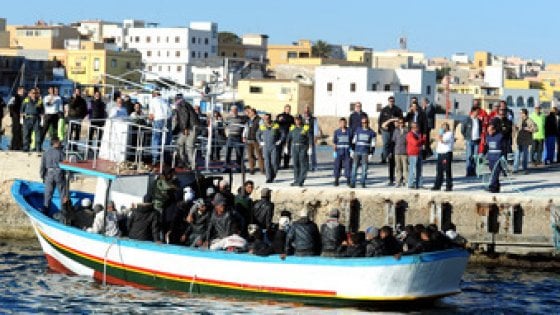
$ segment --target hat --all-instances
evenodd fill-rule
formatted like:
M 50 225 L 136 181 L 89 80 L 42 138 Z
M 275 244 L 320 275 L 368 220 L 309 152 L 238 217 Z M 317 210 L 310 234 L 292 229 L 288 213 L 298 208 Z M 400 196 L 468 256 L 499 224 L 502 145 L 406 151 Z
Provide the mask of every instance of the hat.
M 300 210 L 299 215 L 301 217 L 308 217 L 309 212 L 307 208 L 304 208 Z
M 329 215 L 330 218 L 339 218 L 339 210 L 335 208 L 334 208 L 330 210 Z
M 369 226 L 365 231 L 367 236 L 368 235 L 372 237 L 377 237 L 379 234 L 379 229 L 373 226 Z
M 261 197 L 269 197 L 271 193 L 271 190 L 267 188 L 263 188 L 261 191 Z
M 90 207 L 92 203 L 90 199 L 89 198 L 85 198 L 81 200 L 81 206 L 85 208 L 89 208 Z
M 218 194 L 215 195 L 213 199 L 213 204 L 216 205 L 225 205 L 226 203 L 226 199 L 223 195 L 218 193 Z

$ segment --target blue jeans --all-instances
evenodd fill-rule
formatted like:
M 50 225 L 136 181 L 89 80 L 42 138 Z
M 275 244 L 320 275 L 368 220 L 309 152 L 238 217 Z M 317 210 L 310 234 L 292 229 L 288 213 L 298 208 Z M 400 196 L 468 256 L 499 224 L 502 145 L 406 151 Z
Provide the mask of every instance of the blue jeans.
M 313 138 L 310 145 L 311 149 L 310 162 L 311 168 L 314 172 L 317 168 L 317 160 L 316 149 L 316 145 L 314 139 Z
M 423 185 L 422 170 L 422 160 L 421 156 L 410 156 L 408 157 L 409 163 L 408 186 L 408 188 L 418 188 L 422 186 Z
M 519 164 L 521 159 L 523 159 L 522 163 L 522 167 L 525 172 L 528 168 L 528 166 L 529 150 L 528 145 L 518 145 L 517 151 L 515 153 L 514 164 L 513 168 L 515 172 L 519 170 Z
M 152 162 L 153 164 L 160 161 L 159 160 L 163 136 L 164 132 L 160 131 L 162 129 L 166 127 L 166 120 L 154 120 L 152 124 L 152 128 L 157 129 L 159 131 L 153 130 L 152 131 L 151 145 L 152 149 Z M 170 143 L 169 133 L 165 131 L 165 144 Z
M 361 184 L 365 184 L 367 176 L 368 166 L 368 154 L 363 154 L 355 153 L 353 160 L 351 185 L 355 185 L 357 178 L 357 169 L 361 164 Z
M 550 136 L 546 138 L 545 143 L 545 148 L 546 152 L 545 157 L 545 162 L 550 163 L 554 161 L 556 138 L 555 136 Z
M 384 161 L 386 161 L 391 150 L 391 142 L 392 132 L 382 130 L 381 135 L 382 135 L 383 147 L 381 158 Z
M 476 160 L 475 160 L 478 154 L 478 150 L 480 142 L 480 140 L 473 141 L 471 140 L 467 140 L 465 141 L 466 149 L 465 147 L 466 153 L 466 175 L 469 176 L 475 176 L 476 174 Z

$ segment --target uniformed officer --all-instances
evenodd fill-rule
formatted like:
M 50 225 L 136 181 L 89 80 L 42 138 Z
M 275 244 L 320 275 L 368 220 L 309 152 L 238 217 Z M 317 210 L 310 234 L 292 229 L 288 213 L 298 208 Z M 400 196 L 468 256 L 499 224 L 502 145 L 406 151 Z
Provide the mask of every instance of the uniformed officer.
M 341 169 L 344 166 L 344 173 L 347 180 L 347 184 L 350 185 L 351 175 L 351 169 L 352 161 L 350 155 L 351 147 L 352 131 L 347 127 L 347 123 L 346 118 L 341 118 L 339 121 L 339 128 L 334 133 L 333 139 L 334 149 L 334 175 L 335 179 L 334 186 L 338 186 Z
M 360 128 L 354 132 L 353 139 L 352 141 L 355 147 L 355 151 L 353 154 L 353 163 L 351 184 L 351 188 L 354 188 L 357 180 L 357 168 L 361 165 L 362 169 L 361 184 L 362 188 L 366 187 L 365 183 L 367 178 L 368 162 L 372 160 L 375 149 L 376 134 L 369 126 L 369 120 L 366 118 L 362 118 Z
M 48 214 L 55 187 L 58 189 L 60 195 L 61 205 L 60 209 L 66 208 L 61 206 L 66 196 L 66 190 L 64 180 L 64 172 L 60 169 L 59 162 L 63 161 L 64 157 L 61 147 L 60 141 L 58 137 L 53 137 L 51 141 L 51 148 L 44 153 L 41 160 L 40 175 L 43 180 L 45 186 L 44 189 L 43 213 Z M 62 213 L 62 218 L 66 218 L 65 213 Z
M 35 139 L 35 149 L 38 153 L 42 151 L 41 144 L 42 135 L 40 125 L 41 116 L 45 110 L 37 88 L 33 88 L 27 97 L 22 102 L 21 112 L 23 119 L 23 151 L 29 153 L 32 134 L 33 131 L 35 134 L 34 141 Z
M 506 151 L 506 147 L 504 139 L 502 134 L 498 132 L 493 124 L 489 124 L 487 128 L 488 133 L 486 138 L 485 151 L 486 156 L 488 160 L 489 166 L 491 172 L 490 183 L 488 188 L 490 192 L 495 193 L 500 193 L 500 187 L 499 176 L 502 171 L 500 160 Z
M 264 115 L 264 123 L 259 126 L 256 137 L 262 148 L 264 157 L 264 165 L 266 176 L 266 183 L 272 183 L 276 176 L 279 164 L 278 161 L 278 155 L 280 152 L 280 147 L 283 140 L 283 135 L 280 129 L 280 125 L 276 122 L 273 122 L 271 118 L 271 114 L 268 113 Z
M 303 186 L 309 166 L 309 145 L 310 139 L 309 130 L 309 125 L 303 125 L 302 117 L 298 115 L 295 119 L 295 124 L 290 129 L 288 140 L 291 144 L 292 152 L 292 160 L 294 168 L 294 181 L 290 186 Z

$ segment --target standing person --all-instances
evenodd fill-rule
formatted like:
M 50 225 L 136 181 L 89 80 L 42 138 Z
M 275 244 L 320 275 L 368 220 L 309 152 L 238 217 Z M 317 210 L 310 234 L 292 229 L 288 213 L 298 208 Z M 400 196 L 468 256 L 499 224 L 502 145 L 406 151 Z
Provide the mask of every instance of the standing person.
M 434 186 L 431 190 L 440 190 L 443 182 L 443 176 L 445 172 L 446 183 L 445 191 L 451 191 L 453 185 L 452 170 L 453 150 L 455 138 L 454 140 L 453 132 L 450 129 L 449 123 L 443 122 L 439 130 L 437 139 L 437 146 L 436 148 L 437 156 L 436 178 Z
M 353 139 L 352 141 L 355 149 L 353 155 L 352 178 L 350 187 L 354 189 L 357 179 L 357 170 L 360 165 L 362 172 L 361 177 L 361 184 L 362 188 L 366 187 L 366 183 L 368 167 L 368 162 L 373 159 L 373 155 L 375 151 L 376 134 L 369 126 L 369 119 L 362 119 L 361 124 L 363 125 L 353 133 Z
M 62 104 L 62 100 L 59 96 L 54 94 L 54 87 L 48 87 L 48 95 L 43 98 L 44 112 L 45 115 L 43 125 L 41 136 L 41 144 L 43 142 L 49 129 L 51 130 L 50 135 L 50 139 L 54 138 L 58 131 L 58 123 L 59 117 L 61 110 Z
M 21 114 L 21 109 L 23 101 L 26 95 L 25 87 L 19 86 L 16 93 L 13 97 L 9 102 L 8 106 L 9 112 L 11 118 L 12 126 L 12 139 L 10 145 L 10 150 L 22 150 L 23 146 L 22 127 L 20 120 Z
M 124 101 L 123 103 L 125 110 L 126 108 L 127 116 L 130 116 L 134 110 L 134 102 L 133 102 L 128 94 L 127 94 L 125 95 L 124 96 Z
M 413 122 L 417 123 L 419 130 L 421 134 L 427 137 L 427 119 L 425 114 L 419 105 L 416 97 L 413 97 L 408 111 L 405 118 L 406 121 L 409 125 Z
M 295 257 L 296 256 L 312 256 L 317 255 L 320 251 L 321 243 L 321 239 L 317 225 L 309 218 L 308 209 L 302 209 L 300 213 L 300 219 L 294 221 L 292 226 L 289 230 L 286 237 L 286 242 L 285 253 L 289 253 L 293 247 Z M 296 125 L 297 123 L 297 117 L 296 119 Z
M 117 97 L 115 101 L 115 106 L 113 106 L 110 110 L 108 115 L 110 119 L 124 119 L 128 117 L 127 110 L 124 106 L 123 101 L 121 97 Z
M 309 106 L 305 106 L 303 116 L 302 114 L 303 123 L 309 126 L 309 139 L 311 151 L 310 159 L 311 163 L 311 170 L 316 172 L 317 168 L 316 143 L 318 141 L 320 133 L 317 118 L 312 115 L 311 111 Z
M 91 145 L 95 134 L 97 144 L 101 141 L 103 134 L 103 128 L 105 124 L 105 119 L 107 118 L 106 105 L 103 101 L 101 97 L 101 93 L 99 91 L 95 91 L 91 105 L 90 124 L 89 137 L 89 141 Z
M 384 107 L 381 112 L 378 119 L 378 130 L 382 136 L 383 146 L 383 150 L 381 156 L 381 162 L 386 163 L 389 154 L 390 148 L 390 140 L 395 127 L 395 123 L 389 123 L 386 129 L 382 128 L 383 123 L 390 119 L 395 118 L 403 117 L 402 111 L 399 107 L 395 105 L 395 99 L 392 95 L 388 99 L 389 104 Z
M 435 127 L 435 123 L 436 111 L 434 106 L 426 96 L 422 100 L 422 109 L 425 114 L 426 118 L 426 142 L 424 148 L 424 154 L 423 158 L 426 159 L 433 155 L 431 147 L 431 142 L 430 138 L 431 136 L 431 132 Z
M 557 117 L 557 107 L 552 107 L 550 112 L 547 116 L 545 122 L 545 129 L 546 149 L 546 153 L 545 164 L 552 164 L 554 161 L 555 150 L 556 140 L 559 130 L 558 122 Z
M 425 136 L 421 134 L 417 123 L 413 122 L 411 124 L 411 129 L 407 135 L 406 139 L 407 145 L 407 152 L 409 165 L 408 180 L 408 188 L 415 189 L 421 188 L 423 186 L 422 167 L 422 162 L 421 149 L 425 142 Z
M 261 199 L 253 204 L 252 217 L 251 224 L 257 224 L 261 230 L 270 230 L 272 223 L 272 219 L 274 215 L 274 203 L 271 202 L 271 195 L 272 191 L 266 187 L 261 190 Z
M 289 163 L 291 150 L 291 144 L 287 142 L 290 129 L 294 124 L 294 118 L 291 114 L 291 106 L 287 104 L 284 108 L 284 112 L 278 115 L 276 119 L 280 126 L 281 130 L 283 134 L 283 142 L 281 143 L 282 155 L 283 156 L 278 158 L 283 161 L 283 168 L 286 169 L 289 167 Z
M 44 112 L 43 102 L 42 101 L 37 88 L 33 88 L 27 97 L 23 100 L 21 108 L 21 114 L 23 117 L 23 152 L 29 152 L 31 143 L 32 133 L 35 132 L 35 145 L 34 147 L 37 152 L 42 152 L 41 143 L 41 128 L 40 130 L 41 117 Z
M 152 151 L 152 165 L 155 166 L 160 162 L 159 159 L 162 143 L 166 144 L 170 142 L 170 137 L 168 131 L 168 121 L 171 116 L 171 110 L 168 104 L 161 97 L 160 91 L 154 90 L 152 93 L 152 98 L 149 103 L 149 119 L 152 123 L 152 137 L 151 141 Z
M 489 123 L 488 128 L 487 139 L 484 152 L 488 160 L 489 166 L 491 173 L 489 186 L 488 188 L 490 192 L 495 193 L 500 193 L 500 184 L 499 177 L 502 170 L 500 160 L 505 153 L 504 143 L 502 135 L 496 130 L 494 125 L 490 124 Z
M 482 121 L 478 118 L 479 112 L 478 108 L 473 107 L 471 110 L 470 115 L 461 125 L 461 132 L 465 141 L 466 163 L 466 177 L 476 176 L 476 158 L 478 155 L 478 150 L 480 143 L 482 135 Z
M 290 186 L 303 186 L 309 166 L 309 162 L 310 148 L 309 144 L 311 136 L 309 135 L 310 125 L 304 125 L 301 115 L 295 118 L 295 125 L 291 127 L 288 136 L 288 140 L 291 144 L 292 160 L 294 171 L 294 181 Z
M 265 172 L 263 153 L 263 149 L 259 142 L 257 138 L 258 131 L 262 123 L 262 121 L 260 117 L 257 113 L 256 109 L 252 108 L 248 110 L 248 118 L 247 125 L 245 128 L 244 142 L 246 143 L 247 148 L 247 152 L 249 164 L 249 171 L 252 176 L 255 172 L 255 166 L 257 160 L 258 162 L 259 169 L 262 174 L 266 173 Z M 273 163 L 278 166 L 278 161 L 274 159 Z
M 326 222 L 322 224 L 320 229 L 321 239 L 321 256 L 328 257 L 334 257 L 338 256 L 341 251 L 342 245 L 345 240 L 347 236 L 345 226 L 339 222 L 339 217 L 340 213 L 338 209 L 331 209 L 329 213 L 329 217 Z
M 264 156 L 264 167 L 266 175 L 266 183 L 272 183 L 277 175 L 278 169 L 278 156 L 283 137 L 278 123 L 272 121 L 271 115 L 268 113 L 264 115 L 264 121 L 260 126 L 256 134 L 256 139 L 262 148 Z
M 353 131 L 355 131 L 359 128 L 361 127 L 361 122 L 362 118 L 368 119 L 369 121 L 369 118 L 366 112 L 362 111 L 362 105 L 360 102 L 356 102 L 354 106 L 354 110 L 350 115 L 348 121 L 349 128 Z
M 153 203 L 153 208 L 162 214 L 165 209 L 176 202 L 176 199 L 178 188 L 175 182 L 175 170 L 168 166 L 163 167 L 162 175 L 161 173 L 156 180 L 153 185 L 151 194 Z
M 64 158 L 60 141 L 57 136 L 51 139 L 51 148 L 49 148 L 41 158 L 40 175 L 45 186 L 44 189 L 43 208 L 40 210 L 46 215 L 48 215 L 53 194 L 55 187 L 58 189 L 60 196 L 60 209 L 66 209 L 62 205 L 63 201 L 66 196 L 66 193 L 64 180 L 64 173 L 59 164 Z M 64 214 L 62 217 L 65 218 Z
M 4 110 L 6 106 L 3 95 L 4 94 L 0 93 L 0 149 L 1 151 L 2 136 L 4 135 L 5 131 L 2 127 L 2 121 L 4 117 Z
M 177 143 L 180 162 L 179 164 L 183 167 L 189 166 L 193 171 L 196 167 L 195 147 L 196 133 L 196 129 L 199 124 L 198 116 L 191 104 L 184 100 L 181 94 L 178 94 L 175 99 L 175 109 L 177 117 L 179 137 Z
M 81 89 L 79 88 L 74 89 L 74 94 L 68 105 L 67 124 L 70 124 L 69 131 L 68 139 L 74 141 L 79 141 L 80 137 L 81 129 L 81 122 L 87 115 L 87 105 L 85 100 L 82 96 Z M 74 145 L 70 147 L 70 150 L 76 150 L 78 147 Z
M 388 179 L 387 186 L 393 186 L 395 182 L 395 170 L 396 166 L 395 153 L 395 144 L 394 137 L 396 128 L 395 128 L 389 140 L 388 152 L 386 157 L 388 162 L 387 164 L 388 168 Z M 397 125 L 401 117 L 396 117 L 387 120 L 382 124 L 381 129 L 387 129 L 389 124 Z
M 539 104 L 536 104 L 534 112 L 530 116 L 531 120 L 536 124 L 536 130 L 533 134 L 533 142 L 531 152 L 531 156 L 534 166 L 541 165 L 542 161 L 544 143 L 545 135 L 545 118 L 546 120 L 545 114 L 541 112 L 541 108 Z
M 528 172 L 529 147 L 532 143 L 532 135 L 536 130 L 536 126 L 534 122 L 528 117 L 528 112 L 526 108 L 522 108 L 521 111 L 521 119 L 518 125 L 515 127 L 517 131 L 517 149 L 515 153 L 515 157 L 514 161 L 513 172 L 516 173 L 519 169 L 519 164 L 521 159 L 523 159 L 522 166 L 524 173 L 527 174 Z
M 513 144 L 513 117 L 514 117 L 513 113 L 507 106 L 506 101 L 502 100 L 499 103 L 498 116 L 502 124 L 502 128 L 500 131 L 504 137 L 507 147 L 507 153 L 511 153 L 513 152 L 512 148 Z
M 221 157 L 221 147 L 225 144 L 226 140 L 225 135 L 224 122 L 223 118 L 220 112 L 216 111 L 213 112 L 212 127 L 211 125 L 212 131 L 212 142 L 211 161 L 219 161 Z
M 242 165 L 243 161 L 244 145 L 242 141 L 242 136 L 244 131 L 245 123 L 245 119 L 238 114 L 238 109 L 235 105 L 230 108 L 230 115 L 226 119 L 226 134 L 227 138 L 226 147 L 226 164 L 229 165 L 231 164 L 231 155 L 233 150 L 235 150 L 236 158 L 236 168 L 239 169 Z
M 404 118 L 401 117 L 397 120 L 395 129 L 392 136 L 392 151 L 394 155 L 395 162 L 396 176 L 396 181 L 397 187 L 405 187 L 407 183 L 408 177 L 408 170 L 409 166 L 408 164 L 407 145 L 406 138 L 408 133 L 405 127 Z
M 350 152 L 352 151 L 351 142 L 353 137 L 352 130 L 347 127 L 345 118 L 339 118 L 339 127 L 334 133 L 333 137 L 334 163 L 334 178 L 335 176 L 334 186 L 339 186 L 339 180 L 342 167 L 344 167 L 344 172 L 346 179 L 347 185 L 350 186 L 351 182 L 351 176 L 352 160 L 350 156 Z M 368 120 L 367 115 L 363 118 Z

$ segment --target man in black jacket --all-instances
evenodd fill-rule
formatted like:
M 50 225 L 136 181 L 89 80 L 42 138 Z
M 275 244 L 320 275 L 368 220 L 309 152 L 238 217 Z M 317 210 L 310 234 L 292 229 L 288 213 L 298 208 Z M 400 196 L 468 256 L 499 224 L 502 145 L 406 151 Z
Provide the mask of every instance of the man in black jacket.
M 359 128 L 361 127 L 361 122 L 362 118 L 368 119 L 369 120 L 368 116 L 366 112 L 362 111 L 362 105 L 359 101 L 354 104 L 354 110 L 350 115 L 348 121 L 349 127 L 352 132 L 354 132 Z
M 422 109 L 425 114 L 426 118 L 426 141 L 425 143 L 423 160 L 425 160 L 430 156 L 434 154 L 431 149 L 431 145 L 430 136 L 431 132 L 435 127 L 435 121 L 436 111 L 434 106 L 425 96 L 422 101 Z
M 395 99 L 392 95 L 388 98 L 389 104 L 384 107 L 381 111 L 379 115 L 378 122 L 378 130 L 380 134 L 381 132 L 383 143 L 383 149 L 381 157 L 382 163 L 386 163 L 386 161 L 390 153 L 391 146 L 391 142 L 392 134 L 395 128 L 395 123 L 389 123 L 386 128 L 381 128 L 384 122 L 390 119 L 403 117 L 402 111 L 399 107 L 395 105 Z
M 300 213 L 300 219 L 294 222 L 286 237 L 286 244 L 285 252 L 288 253 L 293 247 L 295 256 L 312 256 L 316 255 L 320 252 L 321 240 L 317 225 L 308 218 L 308 209 L 303 209 Z
M 91 113 L 90 120 L 89 141 L 91 145 L 95 134 L 96 136 L 96 142 L 99 146 L 103 133 L 103 127 L 105 123 L 104 119 L 107 119 L 106 106 L 101 97 L 101 93 L 95 90 L 93 99 L 91 103 Z
M 274 214 L 274 205 L 271 201 L 271 190 L 267 188 L 263 188 L 261 191 L 261 199 L 254 204 L 253 209 L 253 223 L 258 225 L 260 229 L 269 229 L 272 223 L 272 218 Z
M 210 219 L 205 239 L 207 245 L 209 248 L 213 241 L 221 239 L 231 235 L 232 231 L 232 226 L 234 218 L 232 214 L 232 210 L 226 208 L 226 200 L 221 194 L 217 194 L 213 200 L 214 210 Z
M 14 96 L 10 101 L 8 105 L 10 115 L 12 123 L 12 139 L 10 145 L 10 150 L 22 150 L 23 144 L 22 126 L 20 121 L 21 113 L 20 114 L 22 103 L 25 98 L 26 94 L 25 87 L 21 86 L 17 88 L 17 92 Z
M 191 104 L 182 99 L 182 95 L 176 95 L 176 109 L 179 137 L 177 142 L 180 161 L 179 165 L 185 167 L 188 165 L 191 169 L 195 169 L 196 165 L 195 160 L 195 147 L 196 133 L 195 128 L 199 125 L 198 117 Z
M 161 241 L 160 220 L 160 215 L 153 207 L 151 203 L 142 203 L 137 205 L 135 209 L 133 208 L 127 223 L 129 239 L 133 239 L 147 241 L 154 241 L 159 243 Z
M 72 122 L 70 125 L 68 139 L 75 141 L 79 141 L 81 130 L 81 122 L 87 115 L 87 105 L 85 99 L 82 97 L 80 88 L 76 88 L 73 96 L 68 105 L 68 111 L 66 123 Z M 75 150 L 77 146 L 71 146 L 70 149 Z
M 288 136 L 290 128 L 295 123 L 294 118 L 291 114 L 291 106 L 287 104 L 284 108 L 284 112 L 278 115 L 277 115 L 276 119 L 280 127 L 282 133 L 283 133 L 281 145 L 280 145 L 282 154 L 278 154 L 278 165 L 282 159 L 280 156 L 283 156 L 283 168 L 287 169 L 289 165 L 291 150 L 291 146 L 288 140 Z
M 346 240 L 346 231 L 345 226 L 338 221 L 339 217 L 339 213 L 338 209 L 331 209 L 328 220 L 323 224 L 321 225 L 321 229 L 322 249 L 321 256 L 329 257 L 333 257 L 337 256 L 340 251 L 342 243 Z

